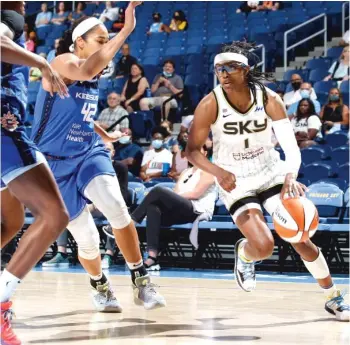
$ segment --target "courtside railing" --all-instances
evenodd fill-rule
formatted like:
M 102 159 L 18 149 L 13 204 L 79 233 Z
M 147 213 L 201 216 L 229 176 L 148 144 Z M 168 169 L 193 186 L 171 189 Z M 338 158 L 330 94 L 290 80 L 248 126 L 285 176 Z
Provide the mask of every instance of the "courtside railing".
M 326 14 L 323 13 L 307 21 L 306 22 L 296 26 L 291 29 L 286 31 L 284 34 L 284 71 L 288 70 L 287 69 L 288 59 L 288 51 L 306 42 L 319 35 L 323 34 L 324 46 L 324 56 L 326 56 L 327 52 L 327 18 Z M 292 32 L 313 22 L 320 19 L 321 18 L 323 18 L 323 29 L 315 33 L 296 43 L 290 46 L 288 46 L 288 35 Z

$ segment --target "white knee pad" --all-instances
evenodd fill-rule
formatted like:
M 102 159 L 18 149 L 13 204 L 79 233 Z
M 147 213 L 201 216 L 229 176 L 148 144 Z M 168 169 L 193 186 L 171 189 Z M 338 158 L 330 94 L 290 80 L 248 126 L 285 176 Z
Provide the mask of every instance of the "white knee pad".
M 71 233 L 77 243 L 78 247 L 78 253 L 81 258 L 88 260 L 92 260 L 96 258 L 100 255 L 99 245 L 100 241 L 99 233 L 92 216 L 89 211 L 87 207 L 85 207 L 82 213 L 76 218 L 69 223 L 67 227 Z
M 87 198 L 93 202 L 97 209 L 101 211 L 114 229 L 121 229 L 130 224 L 131 220 L 128 210 L 120 190 L 119 183 L 116 176 L 106 175 L 99 175 L 91 180 L 91 181 L 87 186 L 84 193 Z
M 324 279 L 330 275 L 329 268 L 320 248 L 318 248 L 319 252 L 317 259 L 312 262 L 307 261 L 303 259 L 302 259 L 306 267 L 311 274 L 315 279 Z

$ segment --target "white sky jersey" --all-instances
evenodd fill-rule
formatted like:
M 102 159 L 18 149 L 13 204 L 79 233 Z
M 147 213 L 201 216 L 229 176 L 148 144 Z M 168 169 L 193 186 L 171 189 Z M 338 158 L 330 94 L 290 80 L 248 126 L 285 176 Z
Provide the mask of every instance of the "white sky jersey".
M 266 113 L 263 103 L 263 95 L 259 86 L 256 86 L 256 95 L 257 103 L 252 104 L 246 113 L 240 113 L 229 101 L 221 86 L 219 84 L 213 91 L 215 95 L 218 106 L 218 113 L 216 122 L 211 127 L 213 138 L 213 155 L 214 163 L 223 168 L 235 174 L 236 177 L 246 177 L 265 173 L 265 170 L 271 170 L 280 159 L 279 154 L 274 148 L 272 141 L 272 120 Z M 274 94 L 274 92 L 267 88 L 267 93 Z M 253 96 L 251 92 L 251 102 L 253 102 Z

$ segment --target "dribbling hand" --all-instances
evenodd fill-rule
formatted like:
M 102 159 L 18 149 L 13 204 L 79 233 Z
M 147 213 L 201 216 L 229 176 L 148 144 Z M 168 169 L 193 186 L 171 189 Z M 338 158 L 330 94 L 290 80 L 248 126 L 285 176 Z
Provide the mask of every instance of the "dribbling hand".
M 222 189 L 223 189 L 227 192 L 231 192 L 236 186 L 236 179 L 234 174 L 223 169 L 221 169 L 219 174 L 217 175 L 216 176 L 218 182 Z
M 54 92 L 57 92 L 61 99 L 62 98 L 69 97 L 68 89 L 66 85 L 57 72 L 53 70 L 53 69 L 49 64 L 49 63 L 45 61 L 44 66 L 40 69 L 42 73 L 42 76 L 45 81 L 45 83 L 47 90 L 50 94 L 52 97 Z
M 287 174 L 280 196 L 281 196 L 281 199 L 297 197 L 304 197 L 305 195 L 305 191 L 307 191 L 307 187 L 303 184 L 296 181 L 294 174 Z

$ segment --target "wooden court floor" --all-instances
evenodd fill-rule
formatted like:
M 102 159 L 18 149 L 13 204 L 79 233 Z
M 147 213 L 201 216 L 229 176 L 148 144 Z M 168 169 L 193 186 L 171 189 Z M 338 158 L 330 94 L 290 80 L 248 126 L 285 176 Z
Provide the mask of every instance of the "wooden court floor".
M 133 304 L 130 277 L 120 276 L 111 276 L 111 280 L 124 309 L 123 314 L 102 314 L 94 311 L 89 294 L 88 277 L 83 274 L 47 272 L 31 272 L 22 284 L 13 299 L 16 316 L 14 324 L 17 334 L 25 344 L 44 344 L 61 345 L 65 344 L 88 345 L 170 345 L 177 344 L 186 345 L 199 344 L 204 345 L 221 344 L 270 345 L 280 344 L 289 345 L 338 345 L 349 344 L 350 336 L 350 323 L 337 322 L 323 310 L 323 295 L 315 284 L 299 283 L 271 283 L 259 282 L 255 293 L 246 293 L 240 290 L 232 280 L 222 280 L 154 277 L 153 281 L 161 286 L 161 291 L 167 299 L 168 307 L 149 312 Z

